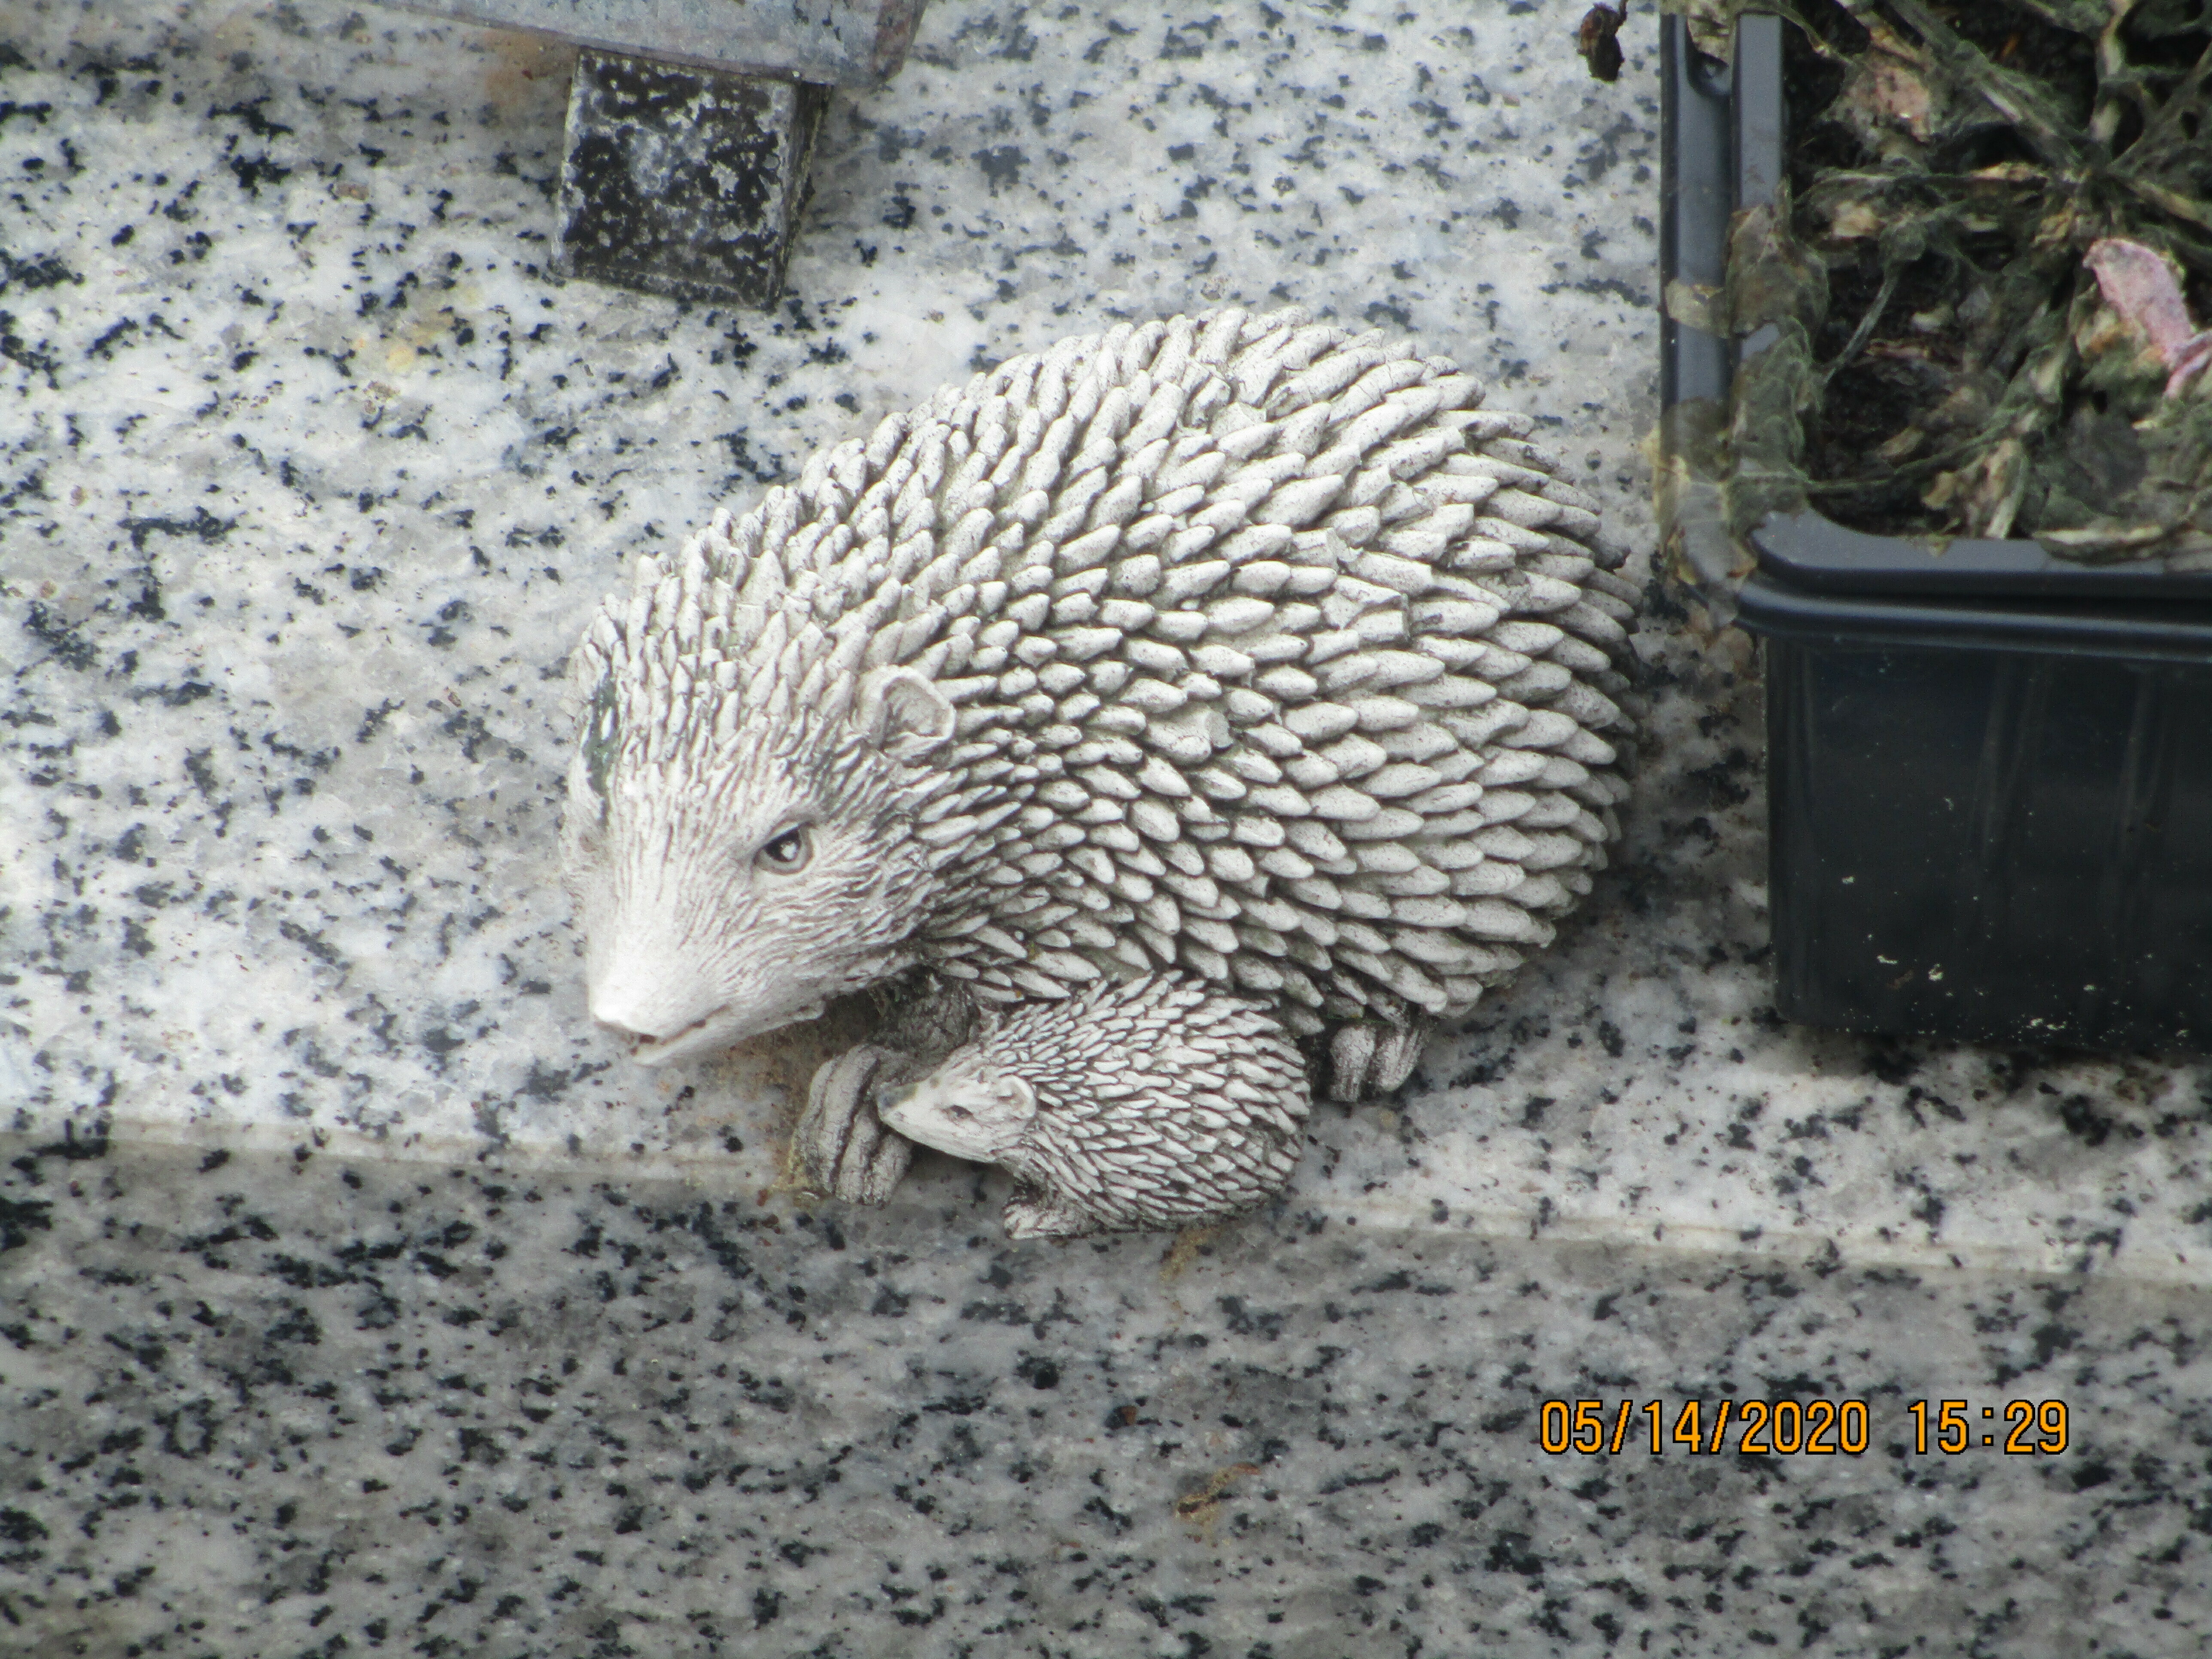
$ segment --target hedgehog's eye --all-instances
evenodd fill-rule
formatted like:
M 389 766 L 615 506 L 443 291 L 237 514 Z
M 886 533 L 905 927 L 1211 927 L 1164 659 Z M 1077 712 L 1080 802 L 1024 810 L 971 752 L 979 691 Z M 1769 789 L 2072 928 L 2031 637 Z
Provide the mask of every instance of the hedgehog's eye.
M 955 1104 L 948 1104 L 943 1108 L 946 1116 L 959 1121 L 967 1121 L 972 1119 L 974 1114 L 967 1108 Z
M 765 844 L 757 856 L 757 862 L 779 873 L 793 873 L 805 867 L 811 859 L 811 841 L 804 827 L 795 827 L 781 833 Z

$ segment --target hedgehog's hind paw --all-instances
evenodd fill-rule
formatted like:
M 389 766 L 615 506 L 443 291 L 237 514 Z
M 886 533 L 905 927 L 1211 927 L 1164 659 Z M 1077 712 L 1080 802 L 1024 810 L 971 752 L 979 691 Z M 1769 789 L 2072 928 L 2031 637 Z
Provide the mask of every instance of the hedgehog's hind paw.
M 808 1104 L 793 1136 L 799 1163 L 811 1187 L 848 1202 L 878 1206 L 885 1203 L 912 1162 L 913 1144 L 883 1125 L 874 1105 L 878 1089 L 904 1069 L 904 1056 L 873 1045 L 862 1044 L 818 1067 L 811 1083 Z
M 1353 1103 L 1386 1095 L 1401 1086 L 1411 1074 L 1433 1027 L 1426 1021 L 1418 1021 L 1404 1027 L 1364 1021 L 1340 1026 L 1333 1033 L 1329 1045 L 1330 1098 L 1339 1103 Z

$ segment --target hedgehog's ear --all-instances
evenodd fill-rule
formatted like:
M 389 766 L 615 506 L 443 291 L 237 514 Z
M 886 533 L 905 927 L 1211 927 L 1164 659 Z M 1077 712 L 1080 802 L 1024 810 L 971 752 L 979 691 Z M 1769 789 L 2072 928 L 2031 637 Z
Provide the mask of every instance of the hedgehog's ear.
M 896 760 L 911 760 L 925 755 L 950 739 L 955 729 L 956 715 L 951 703 L 928 678 L 913 668 L 902 666 L 876 669 L 863 680 L 854 718 L 861 734 Z
M 1031 1085 L 1018 1075 L 1008 1073 L 994 1080 L 992 1089 L 999 1105 L 1023 1121 L 1032 1119 L 1036 1115 L 1036 1097 Z

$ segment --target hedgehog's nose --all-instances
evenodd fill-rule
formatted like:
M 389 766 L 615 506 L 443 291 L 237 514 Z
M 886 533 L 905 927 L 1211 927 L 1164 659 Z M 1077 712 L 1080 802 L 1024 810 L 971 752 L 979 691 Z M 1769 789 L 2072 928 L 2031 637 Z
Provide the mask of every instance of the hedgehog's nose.
M 593 1009 L 594 1022 L 602 1029 L 635 1049 L 664 1042 L 679 1033 L 674 1030 L 655 1030 L 607 1015 Z
M 654 1034 L 636 1030 L 633 1027 L 599 1013 L 595 1010 L 593 1013 L 594 1022 L 599 1028 L 633 1048 L 641 1043 L 654 1041 Z
M 587 1008 L 595 1024 L 613 1034 L 629 1040 L 650 1040 L 659 1035 L 646 998 L 638 995 L 634 988 L 616 983 L 600 983 L 587 988 Z
M 651 1060 L 651 1050 L 669 1044 L 702 1025 L 720 1010 L 673 1005 L 668 999 L 653 995 L 650 988 L 643 989 L 616 983 L 592 988 L 588 997 L 589 1012 L 596 1024 L 628 1043 L 639 1058 Z

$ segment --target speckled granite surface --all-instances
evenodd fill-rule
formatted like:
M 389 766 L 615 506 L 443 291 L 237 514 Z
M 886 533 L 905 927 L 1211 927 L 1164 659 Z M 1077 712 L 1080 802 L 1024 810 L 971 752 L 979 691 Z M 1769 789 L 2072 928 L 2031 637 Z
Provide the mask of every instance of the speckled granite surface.
M 1140 7 L 936 4 L 898 81 L 831 109 L 787 305 L 772 317 L 683 306 L 544 276 L 568 61 L 556 48 L 347 6 L 12 6 L 0 12 L 0 1652 L 987 1654 L 2191 1652 L 2209 1644 L 2207 1094 L 2201 1067 L 1866 1042 L 1781 1027 L 1767 1008 L 1756 674 L 1736 643 L 1698 648 L 1663 601 L 1647 629 L 1654 737 L 1623 858 L 1553 954 L 1426 1060 L 1391 1109 L 1318 1115 L 1315 1146 L 1281 1211 L 1204 1242 L 1008 1247 L 996 1231 L 1001 1182 L 931 1157 L 884 1212 L 813 1211 L 777 1190 L 787 1112 L 837 1023 L 710 1065 L 641 1073 L 589 1030 L 552 863 L 565 650 L 623 563 L 946 379 L 1079 328 L 1232 300 L 1416 328 L 1533 412 L 1632 540 L 1649 540 L 1637 443 L 1653 417 L 1656 107 L 1650 18 L 1632 19 L 1622 80 L 1595 83 L 1571 48 L 1580 5 L 1232 7 L 1170 22 Z M 1793 1393 L 1868 1399 L 1874 1444 L 1864 1458 L 1546 1457 L 1535 1448 L 1540 1400 Z M 2064 1398 L 2075 1441 L 2058 1458 L 1912 1455 L 1904 1401 Z
M 2204 1300 L 2134 1281 L 1850 1268 L 1827 1260 L 1747 1267 L 1692 1252 L 1486 1239 L 1446 1220 L 1426 1231 L 1353 1224 L 1298 1207 L 1183 1253 L 1157 1240 L 1009 1248 L 988 1204 L 950 1182 L 914 1212 L 796 1218 L 695 1188 L 547 1170 L 247 1155 L 198 1160 L 112 1147 L 101 1158 L 34 1157 L 15 1216 L 0 1467 L 0 1630 L 35 1632 L 40 1653 L 216 1653 L 1323 1655 L 1433 1653 L 2186 1653 L 2204 1643 Z M 1543 1456 L 1535 1445 L 1543 1398 L 1717 1399 L 1723 1393 L 1866 1398 L 1871 1446 L 1863 1457 Z M 2059 1458 L 1911 1455 L 1907 1400 L 2069 1400 L 2074 1448 Z

